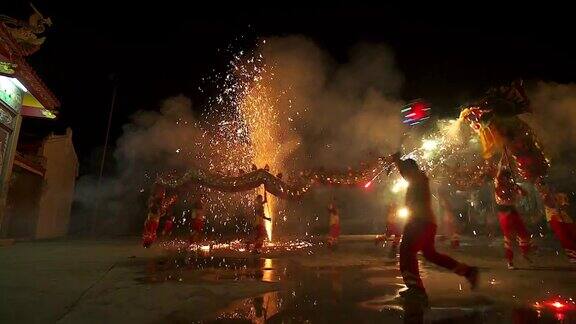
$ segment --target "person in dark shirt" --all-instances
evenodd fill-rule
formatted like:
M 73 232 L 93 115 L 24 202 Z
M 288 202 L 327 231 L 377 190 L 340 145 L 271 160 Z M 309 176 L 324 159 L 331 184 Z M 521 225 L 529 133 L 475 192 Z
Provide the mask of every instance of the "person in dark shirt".
M 437 252 L 435 248 L 435 238 L 437 227 L 431 205 L 431 195 L 428 177 L 418 166 L 415 160 L 411 159 L 402 160 L 399 153 L 392 155 L 392 160 L 398 169 L 402 177 L 409 182 L 405 198 L 405 205 L 411 212 L 404 228 L 402 241 L 400 247 L 400 269 L 404 282 L 408 289 L 400 293 L 405 298 L 420 298 L 427 304 L 428 298 L 419 273 L 417 254 L 421 250 L 425 259 L 437 265 L 448 269 L 459 275 L 464 276 L 470 284 L 471 288 L 475 289 L 478 283 L 478 269 L 459 262 L 448 256 Z

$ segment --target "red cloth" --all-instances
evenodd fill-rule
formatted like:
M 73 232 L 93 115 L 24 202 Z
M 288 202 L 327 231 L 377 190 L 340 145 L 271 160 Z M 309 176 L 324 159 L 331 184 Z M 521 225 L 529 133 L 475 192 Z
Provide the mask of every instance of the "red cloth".
M 499 223 L 504 237 L 505 254 L 508 261 L 512 263 L 513 256 L 512 243 L 516 237 L 522 254 L 525 255 L 529 252 L 531 245 L 531 238 L 519 213 L 513 206 L 507 206 L 505 209 L 498 212 Z
M 142 238 L 142 240 L 144 247 L 149 247 L 156 240 L 157 236 L 156 232 L 159 225 L 159 218 L 155 217 L 148 217 L 144 225 L 144 230 Z
M 204 226 L 204 219 L 197 217 L 193 219 L 192 223 L 192 227 L 193 231 L 200 233 L 203 232 Z
M 340 235 L 340 230 L 341 232 L 340 225 L 338 224 L 334 224 L 330 226 L 329 234 L 331 238 L 337 239 Z
M 400 247 L 400 270 L 402 274 L 404 282 L 409 288 L 413 287 L 425 290 L 419 272 L 417 253 L 421 250 L 425 259 L 437 265 L 451 270 L 457 274 L 464 276 L 468 273 L 470 269 L 467 265 L 460 263 L 448 256 L 437 252 L 435 249 L 435 237 L 437 229 L 437 225 L 431 222 L 418 220 L 416 221 L 409 221 L 404 228 L 403 238 Z
M 495 187 L 495 200 L 498 205 L 514 205 L 520 198 L 523 194 L 523 190 L 514 180 L 511 175 L 503 171 L 499 171 L 499 173 L 496 177 L 494 181 Z
M 570 223 L 562 222 L 554 218 L 549 221 L 549 224 L 555 235 L 560 242 L 565 251 L 566 255 L 572 260 L 576 260 L 576 223 Z
M 256 237 L 259 239 L 264 239 L 267 237 L 267 233 L 264 225 L 262 224 L 260 224 L 255 227 L 256 233 Z
M 165 221 L 163 231 L 162 230 L 163 235 L 170 235 L 174 226 L 174 223 L 172 219 L 170 218 Z
M 263 247 L 264 241 L 267 237 L 266 227 L 262 224 L 260 224 L 255 227 L 255 234 L 254 249 L 257 250 Z

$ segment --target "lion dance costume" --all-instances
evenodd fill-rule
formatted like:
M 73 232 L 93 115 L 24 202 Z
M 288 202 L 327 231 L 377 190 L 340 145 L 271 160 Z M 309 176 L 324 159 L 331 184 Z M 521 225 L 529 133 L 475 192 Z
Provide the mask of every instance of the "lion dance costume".
M 532 112 L 521 81 L 515 81 L 510 85 L 492 89 L 479 101 L 463 109 L 460 115 L 460 120 L 466 120 L 479 136 L 483 150 L 483 157 L 488 160 L 501 153 L 506 149 L 512 158 L 519 174 L 524 180 L 533 184 L 539 193 L 544 203 L 547 220 L 553 232 L 560 242 L 571 262 L 576 262 L 576 228 L 573 221 L 566 211 L 568 203 L 565 194 L 556 192 L 550 185 L 547 180 L 549 164 L 535 135 L 526 122 L 519 118 L 520 114 Z

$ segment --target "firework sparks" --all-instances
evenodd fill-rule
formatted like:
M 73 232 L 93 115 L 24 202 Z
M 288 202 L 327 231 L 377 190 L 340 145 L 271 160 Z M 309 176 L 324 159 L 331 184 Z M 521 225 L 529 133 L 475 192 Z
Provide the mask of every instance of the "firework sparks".
M 277 89 L 270 84 L 274 79 L 274 69 L 268 65 L 257 47 L 254 51 L 234 53 L 230 65 L 230 69 L 223 75 L 215 73 L 204 80 L 214 84 L 218 94 L 210 98 L 201 122 L 190 126 L 187 121 L 176 120 L 175 127 L 195 127 L 202 130 L 201 141 L 194 141 L 192 149 L 176 148 L 174 153 L 187 156 L 196 165 L 190 166 L 204 169 L 211 173 L 226 176 L 237 176 L 259 168 L 280 174 L 285 173 L 284 159 L 300 142 L 287 140 L 294 128 L 292 124 L 300 113 L 292 108 L 292 100 L 288 98 L 286 89 Z M 250 215 L 253 207 L 253 195 L 264 188 L 246 192 L 224 193 L 198 185 L 191 185 L 185 188 L 187 197 L 183 201 L 195 201 L 199 195 L 205 197 L 207 208 L 207 214 L 213 218 L 215 227 L 231 223 L 230 215 L 241 214 Z M 272 233 L 275 216 L 282 213 L 281 202 L 270 196 L 265 208 L 265 216 L 274 220 L 265 222 L 268 240 L 272 241 Z M 284 116 L 280 105 L 287 105 L 296 116 Z M 290 122 L 290 127 L 283 127 L 286 119 Z
M 278 175 L 294 173 L 286 164 L 287 158 L 300 143 L 294 136 L 295 122 L 302 117 L 294 108 L 289 89 L 277 89 L 274 85 L 274 67 L 269 65 L 257 49 L 253 52 L 240 52 L 234 55 L 228 72 L 222 76 L 215 75 L 210 78 L 215 83 L 218 94 L 210 99 L 203 121 L 193 126 L 202 129 L 202 140 L 194 143 L 195 147 L 189 148 L 175 148 L 176 153 L 197 163 L 197 167 L 225 177 L 242 175 L 255 169 L 263 168 Z M 432 179 L 448 178 L 448 182 L 459 184 L 459 175 L 455 172 L 445 172 L 452 156 L 458 156 L 475 143 L 470 142 L 462 143 L 456 130 L 460 130 L 458 120 L 438 122 L 437 131 L 424 138 L 408 155 L 417 161 Z M 253 202 L 253 195 L 264 188 L 251 192 L 223 193 L 198 185 L 191 185 L 189 196 L 206 196 L 207 215 L 214 220 L 212 228 L 232 223 L 231 215 L 238 214 L 239 209 L 243 215 L 252 214 Z M 305 192 L 314 183 L 343 184 L 362 181 L 364 189 L 370 188 L 384 169 L 375 168 L 371 174 L 357 174 L 349 172 L 345 176 L 316 178 L 297 193 Z M 264 212 L 265 216 L 273 220 L 264 222 L 269 242 L 273 237 L 272 233 L 276 218 L 285 219 L 283 202 L 269 196 Z M 429 117 L 429 106 L 416 104 L 415 111 L 409 112 L 411 118 Z M 402 192 L 409 185 L 404 179 L 400 178 L 393 181 L 390 190 L 394 193 Z M 177 120 L 176 127 L 191 127 L 186 120 Z M 481 174 L 484 170 L 479 168 L 467 171 L 471 174 Z M 237 229 L 241 231 L 248 231 L 246 227 Z M 188 197 L 188 201 L 194 201 L 194 197 Z M 190 154 L 197 155 L 191 158 Z

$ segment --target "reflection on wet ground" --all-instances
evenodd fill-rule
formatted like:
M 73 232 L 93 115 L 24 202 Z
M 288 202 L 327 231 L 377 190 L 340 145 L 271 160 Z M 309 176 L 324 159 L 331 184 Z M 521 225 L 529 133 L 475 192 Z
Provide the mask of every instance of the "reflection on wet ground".
M 300 274 L 292 278 L 292 284 L 278 291 L 270 292 L 234 303 L 217 315 L 216 319 L 205 322 L 212 323 L 238 323 L 242 320 L 247 323 L 352 323 L 375 323 L 379 322 L 396 323 L 416 323 L 431 319 L 453 319 L 470 321 L 476 319 L 483 319 L 483 315 L 491 306 L 487 304 L 466 308 L 433 308 L 427 312 L 416 302 L 401 302 L 398 297 L 398 292 L 404 288 L 399 278 L 391 274 L 397 274 L 395 262 L 379 267 L 323 268 L 300 268 L 296 272 Z
M 422 308 L 417 302 L 405 301 L 399 301 L 396 296 L 387 295 L 376 297 L 370 300 L 355 304 L 337 299 L 321 299 L 320 294 L 294 293 L 275 291 L 239 301 L 222 311 L 215 318 L 203 323 L 356 323 L 512 323 L 516 324 L 533 323 L 574 323 L 576 319 L 574 312 L 564 312 L 542 311 L 529 307 L 519 307 L 508 310 L 498 309 L 493 306 L 480 304 L 468 307 L 440 307 Z
M 201 281 L 244 280 L 258 280 L 268 282 L 276 282 L 281 280 L 281 276 L 274 264 L 272 259 L 267 258 L 249 257 L 242 258 L 234 257 L 201 256 L 194 253 L 189 253 L 176 258 L 167 258 L 159 260 L 155 260 L 147 264 L 146 275 L 137 279 L 139 281 L 143 283 L 155 283 L 171 281 L 176 281 L 186 283 L 192 283 Z
M 432 300 L 432 308 L 425 309 L 416 301 L 405 301 L 400 299 L 398 293 L 404 286 L 395 261 L 384 261 L 378 266 L 324 267 L 305 267 L 285 259 L 261 258 L 257 256 L 237 257 L 219 257 L 189 253 L 154 261 L 149 264 L 146 275 L 138 280 L 144 283 L 175 281 L 184 283 L 240 281 L 264 281 L 278 284 L 270 287 L 273 291 L 237 301 L 215 314 L 199 317 L 203 323 L 373 323 L 381 322 L 394 323 L 576 323 L 576 311 L 569 305 L 563 309 L 553 306 L 545 307 L 545 303 L 535 305 L 529 304 L 514 307 L 497 304 L 481 294 L 474 294 L 466 300 L 455 298 L 451 300 Z M 423 276 L 427 275 L 428 267 L 423 263 Z

